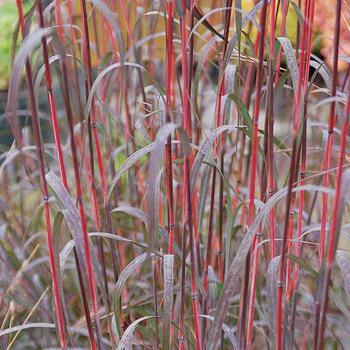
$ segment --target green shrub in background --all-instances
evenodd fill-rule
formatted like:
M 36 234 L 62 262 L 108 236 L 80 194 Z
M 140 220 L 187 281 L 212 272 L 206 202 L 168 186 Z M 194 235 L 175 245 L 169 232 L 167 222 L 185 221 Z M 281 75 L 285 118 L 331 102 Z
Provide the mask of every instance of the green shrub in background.
M 18 16 L 16 4 L 15 0 L 0 0 L 0 22 L 1 26 L 0 35 L 0 90 L 5 90 L 8 86 L 9 75 L 11 64 L 11 56 L 12 42 L 13 32 L 16 26 Z M 25 10 L 28 10 L 31 5 L 32 1 L 23 1 L 25 6 Z

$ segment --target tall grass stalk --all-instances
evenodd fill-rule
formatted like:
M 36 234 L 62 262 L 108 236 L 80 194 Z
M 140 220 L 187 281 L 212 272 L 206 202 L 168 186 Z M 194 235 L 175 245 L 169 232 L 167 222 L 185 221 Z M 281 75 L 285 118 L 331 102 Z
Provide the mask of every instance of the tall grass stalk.
M 323 280 L 321 305 L 318 330 L 317 337 L 317 350 L 321 350 L 324 346 L 324 337 L 326 321 L 326 314 L 328 306 L 329 298 L 328 294 L 330 285 L 331 270 L 333 265 L 341 228 L 342 216 L 343 211 L 341 202 L 342 198 L 343 180 L 345 150 L 347 141 L 346 140 L 349 130 L 350 106 L 350 88 L 348 92 L 347 102 L 344 111 L 344 119 L 341 134 L 341 141 L 337 171 L 336 184 L 331 223 L 329 234 L 329 239 L 325 267 L 325 272 Z M 340 6 L 340 0 L 337 4 L 337 14 Z
M 325 259 L 326 233 L 327 212 L 328 204 L 328 195 L 325 191 L 322 195 L 322 202 L 321 221 L 320 238 L 318 256 L 318 271 L 321 272 L 325 260 L 326 262 L 325 269 L 325 274 L 321 283 L 324 286 L 320 293 L 321 301 L 317 295 L 315 306 L 314 342 L 317 349 L 321 349 L 324 335 L 325 319 L 325 315 L 328 303 L 328 292 L 331 269 L 331 263 L 334 258 L 334 248 L 337 223 L 332 224 L 332 230 L 329 235 L 329 243 L 326 261 Z M 334 140 L 334 130 L 336 118 L 336 98 L 338 78 L 338 62 L 339 48 L 340 30 L 341 8 L 341 1 L 337 0 L 336 11 L 334 37 L 333 41 L 334 45 L 332 67 L 332 79 L 330 95 L 333 98 L 330 105 L 327 140 L 323 162 L 323 169 L 325 172 L 323 179 L 323 186 L 328 188 L 330 180 L 329 169 L 330 168 L 331 156 Z M 338 220 L 338 211 L 332 213 Z M 335 198 L 335 202 L 334 211 L 337 207 L 336 201 L 340 200 Z M 337 171 L 341 175 L 342 171 Z M 341 181 L 341 177 L 336 179 Z M 342 185 L 337 183 L 338 187 Z M 334 216 L 332 221 L 335 221 Z M 335 190 L 340 191 L 338 188 Z
M 337 0 L 336 10 L 334 38 L 333 39 L 334 47 L 332 65 L 332 82 L 330 94 L 332 98 L 330 105 L 328 129 L 328 134 L 323 163 L 323 169 L 325 173 L 323 180 L 323 186 L 328 187 L 330 176 L 328 171 L 330 167 L 331 156 L 334 139 L 334 134 L 333 134 L 336 118 L 336 97 L 338 78 L 338 66 L 339 44 L 340 30 L 341 8 L 341 1 Z M 327 211 L 328 199 L 328 195 L 325 191 L 322 196 L 322 209 L 321 222 L 320 243 L 319 247 L 318 270 L 320 271 L 325 251 Z
M 280 31 L 280 35 L 281 37 L 285 36 L 286 26 L 286 22 L 289 5 L 289 0 L 287 0 L 282 2 L 282 14 Z M 279 78 L 280 71 L 281 65 L 281 48 L 279 48 L 276 64 L 276 70 L 275 81 L 277 82 Z M 280 3 L 282 1 L 279 1 L 279 5 Z
M 299 176 L 300 178 L 299 185 L 303 187 L 306 174 L 307 152 L 307 106 L 308 100 L 304 99 L 304 104 L 302 133 L 301 146 L 301 162 Z M 309 4 L 308 25 L 308 35 L 306 55 L 306 67 L 304 81 L 304 91 L 307 91 L 307 86 L 310 68 L 310 64 L 312 44 L 312 39 L 314 19 L 315 1 L 311 0 Z M 298 211 L 298 216 L 296 232 L 296 237 L 297 241 L 295 245 L 295 253 L 298 258 L 301 254 L 301 244 L 299 241 L 302 235 L 303 214 L 305 195 L 305 191 L 301 190 L 299 194 Z M 299 270 L 299 265 L 295 264 L 294 268 L 293 283 L 290 284 L 292 289 L 289 294 L 291 295 L 295 289 L 298 280 Z
M 223 189 L 224 151 L 224 138 L 223 136 L 215 143 L 214 150 L 214 158 L 219 161 L 222 176 L 220 176 L 219 199 L 219 228 L 218 243 L 219 247 L 218 258 L 218 275 L 221 282 L 223 281 L 222 243 L 223 215 Z M 213 227 L 214 207 L 216 188 L 216 174 L 217 170 L 213 166 L 212 173 L 211 193 L 210 200 L 210 207 L 208 225 L 208 230 L 206 246 L 205 264 L 204 268 L 203 285 L 205 294 L 204 297 L 204 312 L 207 313 L 206 306 L 206 301 L 208 297 L 208 271 L 211 257 L 212 249 Z M 221 62 L 221 71 L 219 85 L 219 90 L 216 101 L 216 128 L 220 127 L 223 123 L 222 116 L 222 97 L 225 92 L 225 75 L 223 71 L 223 65 Z M 224 8 L 229 8 L 229 10 L 225 10 L 224 17 L 224 45 L 222 53 L 222 57 L 224 57 L 226 53 L 228 41 L 230 21 L 231 21 L 232 1 L 227 0 Z
M 246 259 L 245 272 L 243 281 L 242 285 L 242 289 L 239 313 L 239 341 L 240 347 L 244 347 L 245 339 L 244 339 L 246 323 L 246 315 L 247 309 L 246 307 L 248 295 L 249 282 L 250 264 L 250 255 L 249 253 Z M 251 101 L 251 92 L 253 88 L 254 84 L 253 80 L 256 69 L 255 65 L 251 64 L 248 68 L 247 77 L 247 82 L 245 86 L 243 96 L 243 101 L 248 109 Z M 240 157 L 237 180 L 237 184 L 246 185 L 249 179 L 245 178 L 241 180 L 243 169 L 243 164 L 244 158 L 248 158 L 244 155 L 246 144 L 246 137 L 245 133 L 242 133 L 242 148 L 240 153 Z M 260 43 L 260 39 L 261 33 L 259 30 L 254 46 L 254 54 L 258 54 Z M 241 219 L 240 221 L 242 225 L 245 222 L 246 210 L 242 210 Z M 246 159 L 248 169 L 249 160 Z M 249 205 L 248 207 L 248 213 L 249 211 Z
M 53 235 L 51 223 L 50 213 L 48 188 L 45 176 L 45 170 L 44 151 L 41 136 L 41 129 L 36 107 L 36 100 L 34 92 L 32 71 L 29 58 L 27 58 L 25 64 L 26 78 L 29 97 L 29 103 L 32 115 L 33 134 L 34 138 L 39 166 L 41 189 L 44 205 L 46 229 L 51 273 L 54 298 L 56 310 L 56 314 L 59 333 L 60 343 L 63 349 L 67 349 L 67 341 L 64 320 L 60 291 L 58 272 L 58 268 L 56 264 L 55 251 L 53 240 Z M 23 5 L 21 0 L 17 0 L 16 3 L 19 16 L 19 22 L 22 38 L 25 39 L 26 35 L 25 23 L 23 9 Z
M 223 133 L 221 140 L 220 168 L 222 176 L 220 176 L 219 193 L 219 212 L 218 245 L 218 278 L 222 284 L 224 280 L 224 273 L 223 250 L 223 226 L 224 216 L 223 218 L 224 210 L 224 198 L 223 194 L 224 190 L 224 171 L 225 139 Z M 226 0 L 225 6 L 228 10 L 225 11 L 224 30 L 224 47 L 222 52 L 223 58 L 226 55 L 229 35 L 229 30 L 230 26 L 233 1 L 231 0 Z M 225 123 L 224 117 L 224 113 L 221 112 L 222 108 L 222 97 L 225 93 L 225 75 L 223 71 L 222 73 L 219 92 L 218 101 L 218 105 L 220 105 L 220 109 L 218 106 L 217 114 L 217 121 L 219 121 L 217 127 Z
M 188 235 L 190 251 L 191 286 L 192 300 L 192 306 L 194 318 L 194 323 L 196 347 L 197 350 L 201 349 L 200 329 L 197 287 L 196 276 L 196 261 L 194 247 L 193 225 L 192 216 L 192 208 L 190 182 L 190 162 L 189 155 L 184 154 L 184 160 L 183 171 L 184 187 L 185 193 L 183 197 L 183 226 L 184 224 L 182 240 L 183 240 L 182 247 L 184 250 L 186 246 L 184 243 L 186 236 L 185 232 L 187 231 Z M 186 0 L 183 0 L 181 4 L 182 6 L 180 21 L 181 33 L 181 52 L 182 74 L 182 101 L 183 127 L 190 140 L 191 139 L 190 130 L 190 114 L 188 101 L 189 97 L 188 64 L 187 36 L 186 21 L 186 9 L 187 7 Z M 185 266 L 186 253 L 183 250 L 182 255 L 182 270 Z M 183 328 L 179 330 L 183 333 Z M 179 302 L 183 303 L 184 299 Z
M 273 128 L 274 120 L 274 66 L 275 40 L 276 18 L 276 4 L 275 0 L 272 0 L 270 4 L 270 25 L 269 48 L 269 55 L 268 70 L 269 74 L 268 78 L 267 105 L 268 132 L 267 135 L 268 139 L 267 150 L 268 182 L 268 198 L 271 198 L 274 192 L 274 156 L 273 142 L 274 126 Z M 269 234 L 270 244 L 270 261 L 274 258 L 276 253 L 275 238 L 275 215 L 274 208 L 271 208 L 270 215 L 270 230 Z
M 166 178 L 167 194 L 168 216 L 168 236 L 169 234 L 168 253 L 173 255 L 173 248 L 175 227 L 174 214 L 174 203 L 173 180 L 172 151 L 171 138 L 171 134 L 168 138 L 166 146 Z M 173 27 L 174 5 L 174 1 L 167 1 L 166 4 L 167 20 L 166 24 L 167 36 L 167 44 L 166 67 L 166 94 L 167 122 L 171 122 L 171 102 L 172 72 L 173 46 Z
M 53 131 L 58 161 L 62 182 L 65 188 L 68 188 L 67 182 L 67 178 L 63 156 L 61 141 L 56 109 L 56 104 L 53 92 L 52 82 L 51 71 L 49 63 L 49 59 L 47 46 L 47 42 L 45 36 L 41 40 L 43 53 L 43 57 L 45 66 L 45 72 L 47 88 L 48 98 L 49 100 L 50 114 L 53 127 Z M 41 28 L 45 27 L 43 15 L 42 1 L 38 1 L 37 5 L 38 11 L 39 24 Z
M 297 159 L 298 147 L 297 143 L 300 118 L 301 106 L 302 106 L 301 102 L 303 94 L 305 65 L 305 47 L 307 35 L 307 4 L 305 4 L 304 9 L 302 27 L 301 45 L 300 52 L 300 61 L 297 88 L 294 98 L 293 121 L 293 142 L 290 167 L 288 185 L 288 190 L 286 200 L 286 205 L 282 240 L 278 273 L 277 313 L 276 320 L 277 318 L 276 345 L 278 350 L 282 349 L 283 312 L 283 287 L 285 283 L 286 256 L 288 240 L 293 229 L 291 212 L 293 195 L 292 190 L 294 185 L 296 169 L 297 169 Z
M 68 79 L 68 70 L 65 53 L 61 57 L 62 81 L 63 82 L 62 89 L 63 98 L 66 110 L 71 152 L 72 152 L 74 176 L 76 188 L 76 197 L 80 218 L 83 235 L 83 241 L 86 258 L 89 292 L 94 312 L 94 317 L 97 328 L 98 331 L 99 327 L 99 322 L 97 318 L 97 301 L 96 292 L 90 248 L 88 235 L 86 214 L 83 199 L 83 192 L 81 178 L 79 168 L 79 163 L 75 138 L 73 114 Z M 90 348 L 95 349 L 96 345 L 93 335 L 89 333 Z M 98 342 L 100 342 L 100 338 L 98 335 Z
M 255 194 L 257 165 L 258 145 L 258 126 L 260 113 L 261 93 L 263 74 L 264 46 L 267 17 L 267 1 L 265 0 L 264 1 L 260 19 L 261 30 L 259 39 L 258 62 L 255 90 L 255 95 L 253 117 L 253 137 L 251 155 L 250 184 L 249 185 L 249 201 L 248 222 L 248 226 L 251 226 L 254 218 L 255 208 L 255 201 L 254 203 Z M 252 336 L 254 312 L 254 308 L 256 288 L 256 279 L 259 257 L 259 245 L 261 233 L 259 228 L 259 232 L 256 232 L 252 245 L 253 262 L 252 273 L 251 293 L 249 298 L 248 315 L 247 343 L 246 347 L 250 350 Z M 248 269 L 249 260 L 247 259 L 246 269 Z
M 55 99 L 53 93 L 52 83 L 51 70 L 49 63 L 47 43 L 45 36 L 42 40 L 43 57 L 45 66 L 47 88 L 49 100 L 50 110 L 53 126 L 54 135 L 59 164 L 60 174 L 64 188 L 69 192 L 65 167 L 63 159 L 62 148 L 57 117 L 56 112 L 56 106 Z M 81 289 L 83 305 L 89 336 L 93 343 L 93 331 L 89 309 L 88 301 L 84 284 L 83 279 L 83 275 L 79 263 L 77 253 L 74 247 L 74 254 L 77 270 L 80 289 Z M 38 1 L 37 5 L 38 9 L 39 24 L 43 28 L 45 27 L 42 4 L 42 1 Z M 55 9 L 60 12 L 60 8 L 59 6 Z M 57 18 L 61 19 L 60 13 L 57 17 Z M 62 37 L 62 33 L 60 30 L 60 34 Z

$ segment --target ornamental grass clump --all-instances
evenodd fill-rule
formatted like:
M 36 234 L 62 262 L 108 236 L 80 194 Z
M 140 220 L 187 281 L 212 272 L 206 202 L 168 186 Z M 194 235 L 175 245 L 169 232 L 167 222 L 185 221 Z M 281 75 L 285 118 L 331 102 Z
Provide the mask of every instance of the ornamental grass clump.
M 260 349 L 349 349 L 350 284 L 347 278 L 350 270 L 349 217 L 349 178 L 350 58 L 344 38 L 349 34 L 349 4 L 343 0 L 334 0 L 332 16 L 326 5 L 328 27 L 318 22 L 324 4 L 317 0 L 289 1 L 219 1 L 35 0 L 29 5 L 17 0 L 18 21 L 13 34 L 13 56 L 6 111 L 1 116 L 12 133 L 11 142 L 1 141 L 0 180 L 0 277 L 0 342 L 3 349 Z

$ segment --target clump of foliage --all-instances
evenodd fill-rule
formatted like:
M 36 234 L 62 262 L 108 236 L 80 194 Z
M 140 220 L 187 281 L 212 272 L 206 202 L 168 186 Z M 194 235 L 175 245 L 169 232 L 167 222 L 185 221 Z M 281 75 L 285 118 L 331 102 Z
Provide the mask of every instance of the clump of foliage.
M 343 22 L 348 13 L 346 1 L 337 0 L 334 8 L 331 55 L 322 60 L 311 53 L 319 41 L 314 25 L 317 6 L 316 0 L 292 1 L 261 0 L 247 9 L 240 0 L 213 1 L 212 8 L 204 12 L 196 1 L 176 0 L 128 2 L 100 0 L 34 1 L 33 6 L 26 9 L 21 0 L 16 0 L 19 30 L 9 89 L 6 116 L 14 137 L 12 145 L 1 153 L 0 178 L 0 264 L 1 346 L 5 349 L 71 349 L 80 348 L 103 349 L 300 349 L 347 348 L 350 344 L 348 328 L 350 309 L 348 215 L 349 162 L 347 145 L 350 109 L 349 58 L 342 50 Z M 295 19 L 296 43 L 288 38 L 290 16 Z M 20 92 L 27 97 L 28 109 L 18 109 Z M 47 111 L 41 108 L 43 100 L 49 105 Z M 339 74 L 345 65 L 347 73 Z

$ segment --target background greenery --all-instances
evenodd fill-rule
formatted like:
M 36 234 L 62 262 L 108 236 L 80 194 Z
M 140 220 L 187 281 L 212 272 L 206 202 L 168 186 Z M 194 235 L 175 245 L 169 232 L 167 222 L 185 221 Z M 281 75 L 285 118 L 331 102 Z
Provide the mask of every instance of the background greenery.
M 7 90 L 11 65 L 11 56 L 13 41 L 13 35 L 16 28 L 18 17 L 17 9 L 15 0 L 0 0 L 0 22 L 1 26 L 0 35 L 0 90 Z M 296 15 L 292 8 L 290 8 L 288 19 L 289 25 L 287 25 L 288 36 L 292 41 L 295 41 L 296 33 L 295 23 Z M 202 0 L 197 2 L 205 13 L 211 7 L 211 0 Z M 33 0 L 23 0 L 24 10 L 27 11 L 33 3 Z M 246 10 L 252 7 L 253 1 L 249 0 L 243 1 L 243 8 Z M 210 21 L 214 23 L 220 21 L 220 16 L 215 15 L 210 17 Z M 136 1 L 133 3 L 131 0 L 129 6 L 135 5 Z M 75 10 L 79 11 L 78 5 Z

